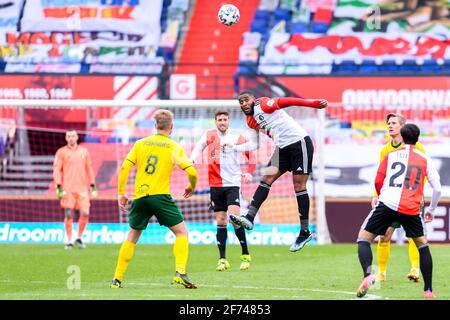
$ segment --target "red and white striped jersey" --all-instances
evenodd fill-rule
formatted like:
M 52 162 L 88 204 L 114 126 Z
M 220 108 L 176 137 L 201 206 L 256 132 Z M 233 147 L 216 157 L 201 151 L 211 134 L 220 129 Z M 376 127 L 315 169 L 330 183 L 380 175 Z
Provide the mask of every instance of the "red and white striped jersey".
M 224 135 L 216 129 L 211 129 L 204 133 L 194 148 L 190 157 L 190 159 L 193 163 L 199 157 L 204 149 L 207 148 L 208 156 L 208 177 L 210 187 L 222 187 L 241 186 L 241 179 L 242 173 L 240 163 L 240 152 L 223 152 L 221 148 L 222 145 L 227 144 L 237 145 L 245 143 L 246 139 L 240 134 L 228 129 Z M 253 174 L 256 167 L 256 162 L 254 153 L 250 152 L 243 152 L 249 163 L 247 169 L 247 173 Z
M 418 215 L 420 212 L 420 208 L 424 193 L 424 181 L 425 176 L 433 189 L 440 189 L 440 177 L 431 159 L 412 145 L 406 145 L 400 149 L 391 152 L 387 154 L 379 166 L 375 182 L 375 188 L 379 195 L 379 201 L 383 203 L 390 208 L 406 215 Z
M 266 134 L 273 139 L 274 143 L 280 148 L 283 148 L 300 140 L 307 136 L 308 134 L 305 129 L 300 126 L 296 121 L 283 110 L 281 110 L 278 101 L 281 98 L 274 98 L 262 97 L 257 99 L 254 105 L 254 112 L 252 116 L 247 116 L 247 125 L 251 128 L 256 130 L 261 129 L 265 130 Z

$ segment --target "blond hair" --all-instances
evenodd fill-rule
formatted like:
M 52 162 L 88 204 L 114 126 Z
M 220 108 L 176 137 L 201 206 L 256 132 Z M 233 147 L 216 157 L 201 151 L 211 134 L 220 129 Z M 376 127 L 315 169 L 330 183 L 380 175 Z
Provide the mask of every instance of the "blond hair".
M 402 126 L 405 125 L 406 121 L 405 117 L 399 114 L 393 113 L 389 113 L 386 118 L 386 123 L 388 123 L 390 118 L 395 117 L 397 117 L 400 125 Z
M 168 110 L 164 109 L 160 109 L 155 112 L 154 119 L 156 123 L 156 128 L 159 130 L 165 130 L 169 129 L 173 121 L 174 116 L 172 112 Z

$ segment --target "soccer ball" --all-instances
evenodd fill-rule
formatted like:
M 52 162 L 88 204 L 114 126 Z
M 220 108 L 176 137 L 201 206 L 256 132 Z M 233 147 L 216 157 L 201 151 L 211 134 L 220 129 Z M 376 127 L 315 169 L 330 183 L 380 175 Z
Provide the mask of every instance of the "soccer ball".
M 235 6 L 231 4 L 225 4 L 223 5 L 222 5 L 218 12 L 218 18 L 219 22 L 227 26 L 231 26 L 235 24 L 239 21 L 240 15 L 239 9 Z

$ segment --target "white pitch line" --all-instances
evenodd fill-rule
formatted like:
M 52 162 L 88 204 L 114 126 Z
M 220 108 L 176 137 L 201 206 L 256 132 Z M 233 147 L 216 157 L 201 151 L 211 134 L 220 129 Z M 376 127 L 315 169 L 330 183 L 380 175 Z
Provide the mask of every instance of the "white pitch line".
M 355 296 L 355 292 L 351 292 L 338 290 L 314 289 L 300 288 L 267 287 L 247 286 L 237 285 L 233 285 L 226 288 L 242 289 L 265 290 L 291 291 L 310 292 L 317 292 L 330 293 L 343 294 Z M 159 283 L 126 282 L 127 285 L 134 286 L 152 286 L 167 287 L 167 284 Z M 70 290 L 73 292 L 70 294 L 57 293 L 57 295 L 68 296 L 99 296 L 95 293 L 91 294 L 87 294 L 83 293 L 77 294 L 77 290 Z M 388 299 L 378 295 L 372 294 L 367 294 L 364 300 L 371 299 Z M 199 287 L 223 288 L 223 286 L 216 285 L 212 285 L 204 284 Z M 0 283 L 22 283 L 18 281 L 0 280 Z M 132 294 L 127 291 L 127 295 L 138 296 L 156 296 L 154 295 L 136 294 Z M 50 282 L 43 281 L 37 281 L 31 280 L 26 283 L 44 283 L 48 284 Z M 6 293 L 6 295 L 19 295 L 19 294 L 23 295 L 23 293 Z M 181 295 L 169 295 L 165 294 L 157 296 L 172 296 L 177 297 Z M 50 296 L 55 294 L 45 294 L 39 293 L 39 295 L 48 295 Z M 61 284 L 58 282 L 51 282 L 53 284 Z M 224 297 L 222 295 L 215 297 Z
M 94 297 L 98 298 L 101 300 L 110 298 L 117 297 L 121 299 L 124 295 L 119 293 L 115 290 L 111 290 L 111 293 L 102 294 L 101 297 L 97 294 L 81 293 L 77 293 L 77 290 L 72 290 L 71 289 L 72 293 L 42 293 L 34 294 L 12 293 L 8 293 L 0 296 L 4 298 L 14 298 L 14 296 L 18 296 L 21 300 L 25 297 L 38 297 L 42 296 L 51 297 L 83 297 L 87 298 Z M 190 297 L 186 300 L 193 300 L 190 294 L 145 294 L 135 293 L 127 291 L 121 291 L 125 293 L 125 298 L 129 298 L 133 297 L 138 298 L 146 297 L 155 299 L 159 299 L 163 297 L 178 298 L 185 298 Z M 228 295 L 208 295 L 208 300 L 221 300 L 230 299 Z M 308 299 L 308 297 L 304 296 L 293 295 L 290 300 Z M 274 299 L 286 300 L 285 296 L 274 295 L 269 298 Z M 179 288 L 184 292 L 186 292 L 185 289 Z M 260 300 L 266 300 L 265 298 Z

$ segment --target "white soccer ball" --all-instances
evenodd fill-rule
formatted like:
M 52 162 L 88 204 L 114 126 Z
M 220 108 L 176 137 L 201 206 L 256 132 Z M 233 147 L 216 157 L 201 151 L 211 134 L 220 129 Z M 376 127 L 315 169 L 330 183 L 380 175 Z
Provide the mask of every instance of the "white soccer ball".
M 225 4 L 223 5 L 222 5 L 218 12 L 218 18 L 219 22 L 227 26 L 231 26 L 235 24 L 239 21 L 240 15 L 239 9 L 235 6 L 231 4 Z

